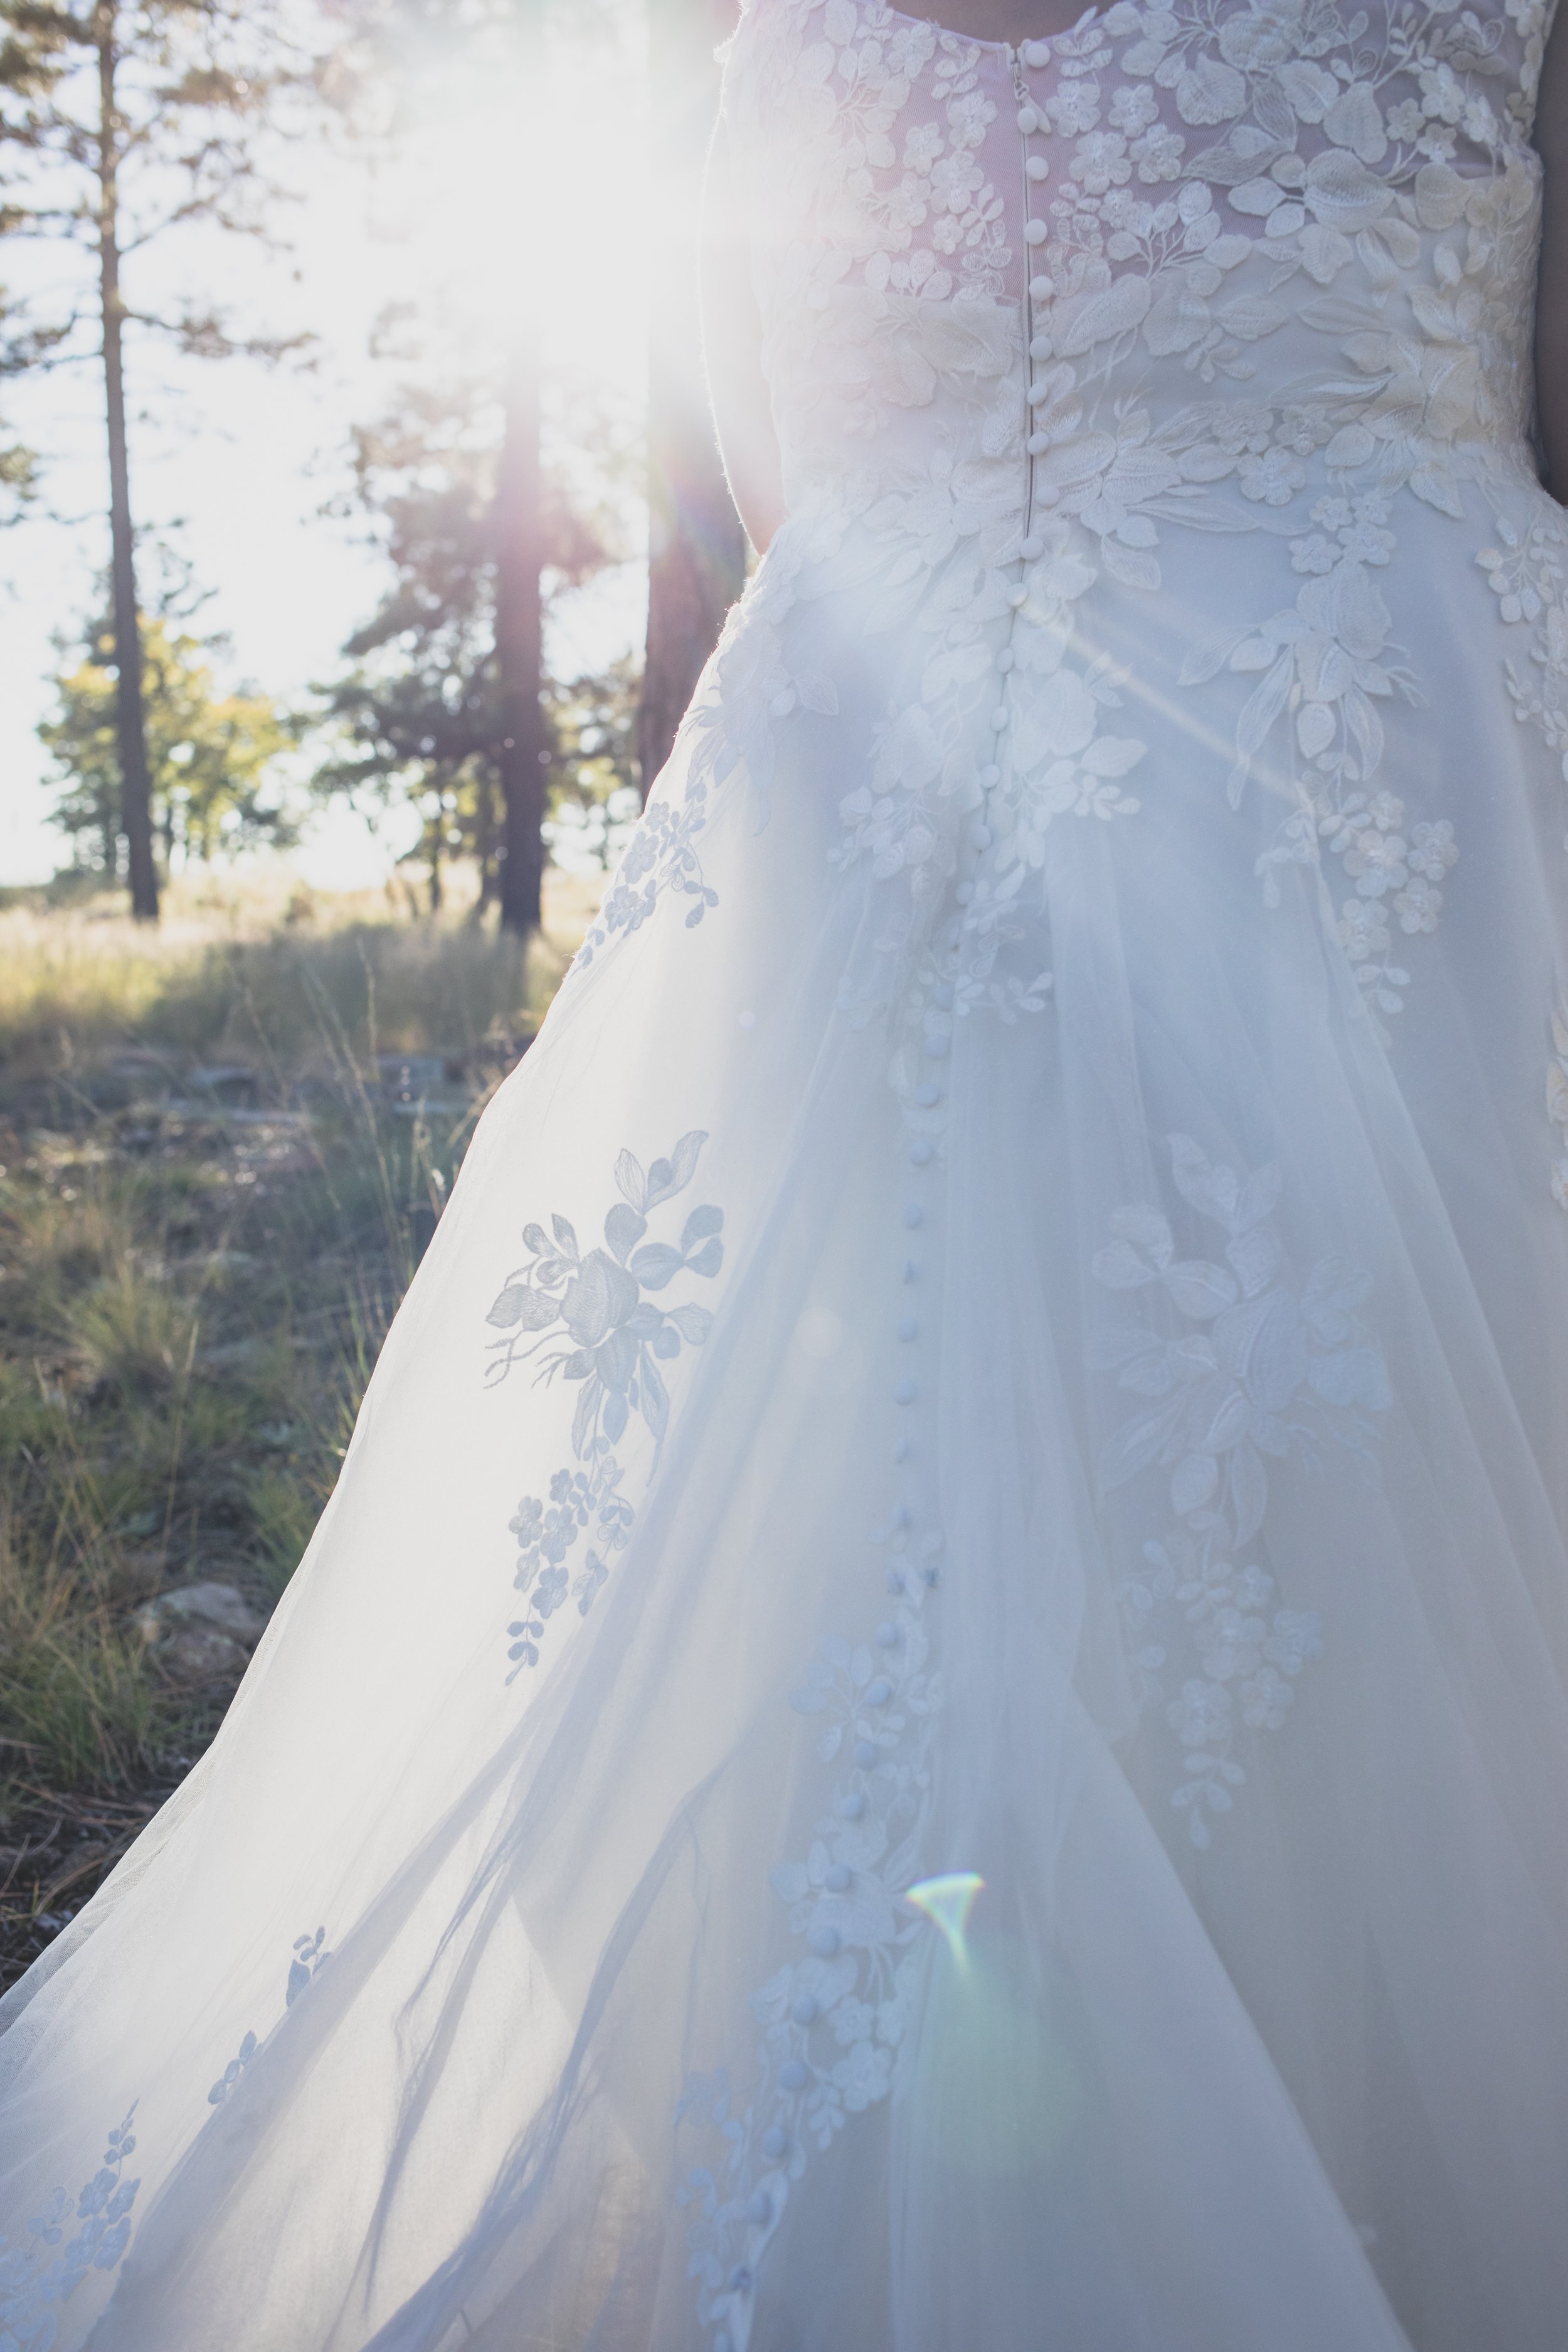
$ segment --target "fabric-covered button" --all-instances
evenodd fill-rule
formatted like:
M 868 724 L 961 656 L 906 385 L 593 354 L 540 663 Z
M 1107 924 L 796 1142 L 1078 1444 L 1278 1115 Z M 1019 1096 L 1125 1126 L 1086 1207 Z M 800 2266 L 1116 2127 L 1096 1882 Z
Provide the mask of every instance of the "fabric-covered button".
M 983 822 L 976 820 L 971 828 L 970 838 L 973 845 L 977 850 L 983 851 L 991 845 L 994 838 L 991 828 Z
M 1031 534 L 1023 540 L 1018 552 L 1025 562 L 1036 562 L 1044 552 L 1044 540 L 1037 534 Z
M 1014 651 L 1010 646 L 1005 646 L 999 650 L 994 658 L 994 667 L 1000 672 L 1005 674 L 1011 671 L 1015 665 L 1016 657 Z
M 1031 219 L 1026 224 L 1024 234 L 1026 242 L 1031 246 L 1037 246 L 1045 241 L 1048 233 L 1047 224 L 1037 219 Z
M 1043 334 L 1036 334 L 1029 344 L 1029 356 L 1033 359 L 1038 360 L 1049 358 L 1054 351 L 1050 338 Z
M 787 2151 L 789 2144 L 787 2134 L 777 2125 L 770 2126 L 763 2134 L 761 2144 L 763 2154 L 774 2162 L 784 2157 Z
M 918 1336 L 919 1326 L 915 1317 L 908 1316 L 901 1319 L 899 1328 L 899 1336 L 901 1341 L 908 1343 L 912 1342 Z
M 864 1814 L 866 1808 L 866 1799 L 862 1791 L 852 1790 L 846 1793 L 839 1801 L 838 1809 L 841 1817 L 852 1821 L 858 1819 Z
M 918 1395 L 917 1384 L 911 1380 L 904 1379 L 897 1384 L 893 1392 L 895 1402 L 901 1406 L 909 1406 L 914 1402 Z
M 1029 435 L 1026 445 L 1028 454 L 1032 457 L 1037 457 L 1046 453 L 1049 446 L 1049 436 L 1041 431 Z
M 915 1090 L 915 1100 L 922 1107 L 931 1108 L 941 1100 L 941 1088 L 935 1082 L 929 1079 L 921 1082 Z
M 782 2089 L 788 2093 L 796 2093 L 804 2089 L 808 2079 L 808 2069 L 799 2059 L 790 2059 L 780 2067 L 778 2079 Z
M 827 1892 L 840 1894 L 847 1892 L 852 1883 L 852 1873 L 847 1865 L 840 1863 L 831 1865 L 825 1874 L 824 1885 Z
M 868 1704 L 876 1708 L 886 1706 L 892 1696 L 892 1685 L 886 1677 L 879 1677 L 868 1685 L 865 1695 Z
M 747 2203 L 746 2214 L 749 2221 L 757 2225 L 763 2225 L 771 2220 L 773 2212 L 773 2201 L 766 2190 L 757 2190 Z
M 803 1996 L 795 2002 L 792 2011 L 793 2020 L 798 2026 L 806 2027 L 815 2021 L 819 2013 L 819 2004 L 814 1996 L 807 1994 Z
M 1021 54 L 1024 63 L 1030 68 L 1037 69 L 1042 68 L 1050 62 L 1051 49 L 1047 41 L 1036 39 L 1024 42 L 1021 47 Z
M 1055 293 L 1054 280 L 1047 275 L 1036 275 L 1029 279 L 1028 291 L 1032 299 L 1042 302 L 1050 300 Z
M 1000 768 L 994 763 L 987 763 L 979 771 L 979 781 L 983 788 L 989 789 L 994 786 L 1000 780 Z
M 1026 163 L 1026 173 L 1028 179 L 1037 182 L 1047 180 L 1049 171 L 1048 163 L 1045 157 L 1035 155 L 1028 158 Z
M 1026 104 L 1019 108 L 1016 118 L 1018 130 L 1027 138 L 1041 128 L 1041 119 L 1035 107 Z
M 994 730 L 998 731 L 1005 730 L 1008 722 L 1008 713 L 1005 706 L 998 706 L 994 709 L 991 719 L 991 724 Z
M 870 1740 L 863 1738 L 857 1742 L 853 1752 L 855 1763 L 862 1769 L 868 1769 L 877 1761 L 878 1750 L 875 1744 Z
M 924 1212 L 921 1202 L 911 1202 L 905 1204 L 903 1218 L 906 1228 L 913 1230 L 919 1227 L 923 1221 Z
M 840 1948 L 842 1938 L 838 1930 L 829 1925 L 819 1925 L 810 1930 L 807 1938 L 808 1947 L 816 1958 L 826 1959 L 834 1958 Z M 780 2081 L 784 2081 L 782 2068 Z
M 934 1156 L 934 1146 L 928 1138 L 921 1137 L 914 1139 L 909 1147 L 909 1159 L 911 1165 L 918 1167 L 928 1166 Z

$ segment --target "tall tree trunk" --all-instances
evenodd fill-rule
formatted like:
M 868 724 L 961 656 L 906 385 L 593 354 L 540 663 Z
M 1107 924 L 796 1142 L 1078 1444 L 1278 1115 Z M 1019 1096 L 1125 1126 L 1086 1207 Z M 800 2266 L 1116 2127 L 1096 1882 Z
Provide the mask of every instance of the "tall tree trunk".
M 514 290 L 519 326 L 505 383 L 503 439 L 496 489 L 496 644 L 502 737 L 500 754 L 501 838 L 498 852 L 500 918 L 502 929 L 524 936 L 540 925 L 548 737 L 542 704 L 542 617 L 541 584 L 543 553 L 541 484 L 541 386 L 542 326 L 538 293 L 524 267 Z M 543 17 L 547 0 L 513 0 L 512 30 L 521 117 L 517 126 L 518 219 L 537 219 L 537 142 L 531 131 L 545 107 Z
M 647 0 L 651 171 L 665 191 L 668 236 L 655 257 L 650 289 L 648 425 L 649 499 L 649 585 L 645 669 L 638 714 L 638 752 L 645 796 L 667 758 L 700 671 L 718 637 L 725 614 L 744 585 L 745 539 L 723 478 L 701 364 L 699 293 L 699 245 L 703 164 L 716 106 L 719 79 L 712 50 L 734 25 L 734 0 Z
M 547 740 L 542 699 L 542 545 L 539 369 L 534 319 L 529 319 L 510 367 L 505 405 L 505 425 L 495 505 L 497 543 L 496 639 L 503 734 L 500 759 L 502 812 L 499 894 L 501 929 L 524 935 L 540 924 Z
M 142 659 L 130 494 L 122 345 L 124 309 L 121 288 L 118 208 L 119 123 L 116 99 L 116 8 L 112 0 L 100 0 L 92 20 L 99 74 L 99 244 L 102 344 L 110 466 L 112 610 L 117 681 L 117 734 L 121 791 L 121 819 L 126 841 L 132 912 L 138 920 L 157 921 L 160 891 L 153 856 L 150 776 L 146 745 Z

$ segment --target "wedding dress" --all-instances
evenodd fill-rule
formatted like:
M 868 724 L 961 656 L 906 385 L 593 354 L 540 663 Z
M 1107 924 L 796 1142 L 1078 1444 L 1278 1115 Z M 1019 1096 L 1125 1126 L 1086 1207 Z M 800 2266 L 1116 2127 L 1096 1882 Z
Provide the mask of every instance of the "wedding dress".
M 0 2347 L 126 2352 L 1563 2352 L 1568 2326 L 1568 539 L 1528 445 L 1543 0 L 1123 0 L 1016 53 L 859 0 L 750 0 L 728 58 L 724 105 L 745 195 L 790 512 L 713 657 L 646 818 L 534 1049 L 490 1108 L 375 1376 L 332 1502 L 213 1749 L 97 1897 L 6 2000 L 0 2052 Z

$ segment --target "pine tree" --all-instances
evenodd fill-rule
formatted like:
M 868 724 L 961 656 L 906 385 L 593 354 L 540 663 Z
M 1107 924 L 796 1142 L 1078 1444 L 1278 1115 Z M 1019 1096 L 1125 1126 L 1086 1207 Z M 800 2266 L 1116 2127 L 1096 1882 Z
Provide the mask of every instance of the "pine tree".
M 264 844 L 284 847 L 297 831 L 278 787 L 277 762 L 292 740 L 291 730 L 268 698 L 253 692 L 221 692 L 215 684 L 209 658 L 223 641 L 203 640 L 167 617 L 154 614 L 142 621 L 143 702 L 152 830 L 163 877 L 177 866 Z M 58 708 L 37 730 L 60 781 L 51 821 L 70 838 L 75 867 L 117 879 L 121 831 L 121 776 L 113 625 L 106 615 L 54 681 Z
M 133 307 L 123 278 L 126 257 L 183 229 L 201 226 L 263 235 L 272 192 L 258 163 L 258 135 L 285 93 L 310 86 L 311 61 L 297 49 L 286 0 L 88 0 L 75 7 L 0 0 L 0 82 L 7 100 L 0 128 L 13 157 L 13 186 L 0 231 L 74 241 L 91 259 L 92 360 L 101 372 L 109 469 L 110 604 L 121 826 L 126 844 L 132 910 L 140 919 L 157 919 L 158 897 L 144 661 L 138 598 L 126 382 L 127 328 L 162 335 L 195 356 L 277 355 L 288 346 L 275 338 L 238 333 L 216 304 L 168 314 Z M 78 349 L 72 316 L 37 328 L 55 346 L 55 362 Z
M 471 856 L 480 872 L 480 907 L 499 902 L 504 922 L 514 835 L 509 830 L 509 778 L 518 764 L 517 665 L 509 669 L 503 598 L 517 592 L 516 509 L 505 474 L 517 445 L 504 387 L 478 374 L 407 383 L 388 415 L 353 436 L 354 506 L 381 536 L 393 577 L 377 612 L 346 644 L 347 671 L 318 687 L 317 733 L 326 748 L 312 782 L 322 796 L 345 795 L 363 809 L 417 811 L 433 908 L 441 904 L 443 866 L 452 856 Z M 536 860 L 542 860 L 542 826 L 550 795 L 600 800 L 631 775 L 631 689 L 626 675 L 550 679 L 540 667 L 522 680 L 537 713 L 524 816 Z M 537 484 L 530 486 L 531 537 L 523 552 L 539 596 L 541 625 L 553 597 L 614 560 L 626 435 L 577 387 L 569 399 L 576 430 L 597 446 L 602 495 L 595 504 L 550 461 L 550 433 Z

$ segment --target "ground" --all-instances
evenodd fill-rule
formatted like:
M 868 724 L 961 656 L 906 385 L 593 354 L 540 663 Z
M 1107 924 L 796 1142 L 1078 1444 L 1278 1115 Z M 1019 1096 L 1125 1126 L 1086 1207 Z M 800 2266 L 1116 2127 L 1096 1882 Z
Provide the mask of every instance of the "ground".
M 588 885 L 551 874 L 543 939 L 526 954 L 455 912 L 437 922 L 400 919 L 376 900 L 337 903 L 248 888 L 183 886 L 155 936 L 100 903 L 63 910 L 24 900 L 0 911 L 0 1984 L 11 1982 L 75 1913 L 214 1734 L 256 1636 L 297 1563 L 335 1475 L 372 1363 L 485 1100 L 524 1049 L 594 904 Z

